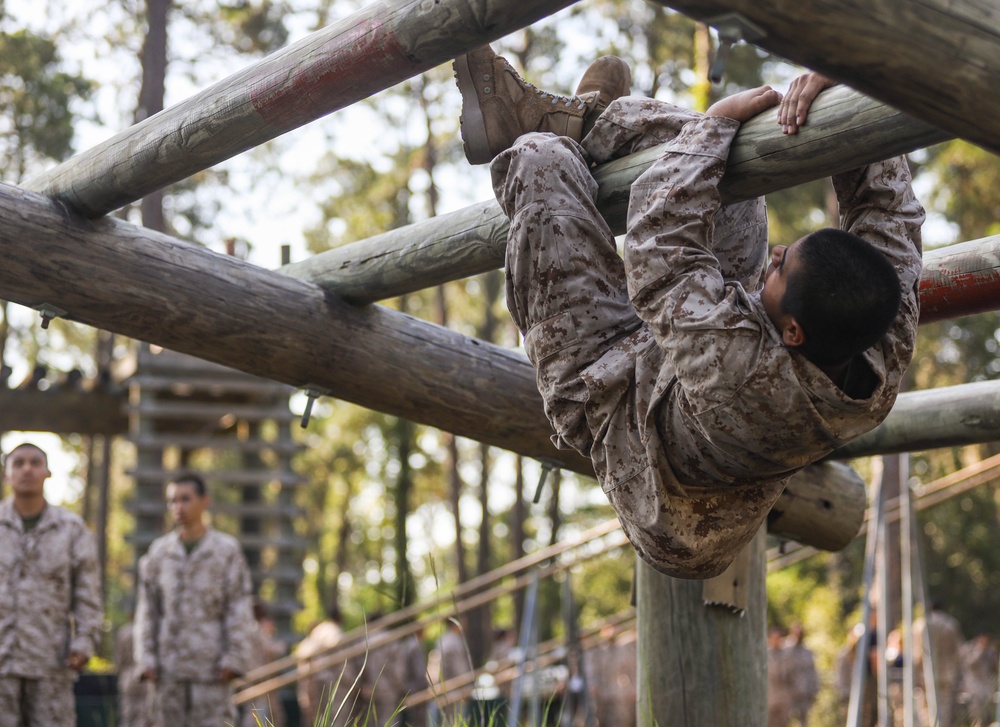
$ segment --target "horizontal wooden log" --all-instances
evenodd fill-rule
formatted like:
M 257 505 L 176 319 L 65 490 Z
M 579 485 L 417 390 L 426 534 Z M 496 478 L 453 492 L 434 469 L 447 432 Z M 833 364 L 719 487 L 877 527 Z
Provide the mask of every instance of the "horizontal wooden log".
M 831 457 L 837 459 L 966 445 L 1000 440 L 1000 381 L 984 381 L 923 391 L 909 392 L 899 396 L 893 409 L 881 425 L 833 453 Z
M 944 140 L 947 136 L 933 127 L 845 87 L 834 87 L 819 96 L 811 112 L 810 123 L 794 136 L 782 134 L 773 110 L 744 124 L 736 136 L 720 191 L 725 201 L 732 202 L 759 196 L 854 168 Z M 344 246 L 281 268 L 282 272 L 314 282 L 354 302 L 372 302 L 502 267 L 509 222 L 495 201 L 489 201 Z M 622 233 L 630 186 L 663 152 L 660 146 L 604 165 L 594 172 L 599 184 L 598 206 L 616 233 Z
M 273 272 L 168 236 L 111 218 L 89 221 L 67 212 L 60 204 L 41 195 L 0 184 L 0 259 L 0 297 L 32 308 L 48 302 L 68 312 L 67 318 L 298 387 L 310 387 L 373 409 L 425 423 L 533 457 L 555 457 L 574 470 L 586 471 L 590 461 L 558 452 L 552 447 L 530 363 L 521 355 L 378 306 L 356 308 L 311 283 Z M 490 406 L 484 406 L 484 391 L 491 392 Z
M 48 303 L 65 311 L 70 319 L 301 388 L 309 387 L 363 406 L 422 423 L 535 458 L 545 458 L 566 469 L 592 476 L 591 460 L 553 446 L 531 365 L 524 356 L 379 306 L 353 307 L 318 286 L 112 218 L 89 221 L 66 211 L 61 205 L 39 194 L 0 184 L 0 255 L 0 298 L 33 307 Z M 796 535 L 802 542 L 811 543 L 808 531 Z
M 341 109 L 571 5 L 576 0 L 518 0 L 514 2 L 492 2 L 485 0 L 399 0 L 390 3 L 376 2 L 354 14 L 291 45 L 217 83 L 194 96 L 147 119 L 25 183 L 26 188 L 45 193 L 86 217 L 95 218 L 332 112 Z
M 1000 235 L 948 246 L 926 252 L 920 284 L 920 322 L 925 323 L 997 310 L 1000 306 Z
M 867 505 L 866 486 L 860 475 L 852 467 L 840 462 L 826 462 L 806 468 L 796 476 L 795 483 L 774 506 L 768 517 L 768 532 L 772 535 L 797 540 L 802 532 L 809 531 L 812 546 L 822 550 L 837 551 L 847 546 L 857 535 L 864 520 Z
M 58 434 L 103 435 L 113 436 L 125 434 L 128 429 L 128 420 L 125 410 L 127 396 L 125 390 L 111 391 L 101 389 L 85 390 L 54 387 L 44 391 L 33 389 L 16 390 L 0 388 L 0 431 L 31 431 L 50 432 Z
M 1000 4 L 986 0 L 925 0 L 906 2 L 883 0 L 797 0 L 790 2 L 748 0 L 658 0 L 687 15 L 710 24 L 719 24 L 719 17 L 732 12 L 751 22 L 761 34 L 751 42 L 791 61 L 826 74 L 892 106 L 996 153 L 1000 153 L 1000 94 L 996 94 L 996 80 L 1000 75 Z

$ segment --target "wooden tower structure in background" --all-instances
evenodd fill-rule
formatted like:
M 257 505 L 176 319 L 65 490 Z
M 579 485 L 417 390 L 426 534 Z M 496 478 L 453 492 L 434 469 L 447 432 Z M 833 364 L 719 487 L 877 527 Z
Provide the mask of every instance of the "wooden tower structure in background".
M 295 521 L 303 512 L 295 503 L 295 490 L 306 481 L 292 469 L 292 456 L 302 447 L 292 441 L 291 428 L 296 416 L 288 409 L 292 387 L 175 352 L 141 343 L 134 374 L 128 379 L 129 440 L 136 446 L 136 467 L 129 472 L 136 484 L 128 508 L 136 522 L 130 539 L 137 561 L 153 540 L 164 532 L 166 510 L 163 487 L 180 472 L 191 469 L 204 476 L 212 499 L 211 514 L 219 529 L 238 537 L 249 564 L 256 592 L 266 604 L 282 635 L 291 632 L 291 616 L 301 608 L 296 591 L 301 580 L 305 540 L 296 534 Z

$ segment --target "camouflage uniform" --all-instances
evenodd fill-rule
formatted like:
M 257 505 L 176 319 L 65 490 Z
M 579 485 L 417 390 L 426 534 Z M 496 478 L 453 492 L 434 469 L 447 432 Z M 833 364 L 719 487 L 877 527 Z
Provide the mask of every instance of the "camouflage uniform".
M 134 651 L 134 624 L 128 623 L 118 629 L 115 646 L 115 658 L 118 678 L 117 685 L 119 712 L 118 727 L 149 727 L 150 723 L 149 715 L 148 694 L 145 684 L 141 684 L 141 675 L 135 663 Z
M 982 634 L 963 645 L 960 651 L 961 669 L 961 693 L 967 706 L 967 718 L 971 727 L 983 727 L 991 723 L 995 710 L 994 700 L 996 695 L 998 664 L 998 653 L 989 636 Z
M 787 727 L 791 719 L 793 696 L 793 683 L 794 677 L 788 649 L 780 645 L 769 645 L 767 651 L 767 708 L 768 712 L 767 727 Z
M 913 196 L 905 159 L 898 158 L 834 178 L 845 227 L 885 252 L 900 275 L 904 301 L 892 330 L 863 356 L 878 381 L 869 399 L 851 399 L 804 357 L 784 346 L 759 297 L 767 254 L 765 206 L 761 199 L 721 207 L 717 188 L 738 123 L 723 117 L 704 117 L 653 99 L 623 98 L 612 103 L 581 143 L 544 133 L 526 134 L 491 163 L 495 195 L 511 221 L 506 263 L 508 308 L 522 333 L 557 444 L 588 455 L 628 537 L 642 558 L 661 572 L 678 577 L 706 577 L 720 573 L 753 536 L 790 475 L 878 424 L 890 410 L 913 349 L 918 312 L 915 287 L 921 262 L 919 230 L 924 212 Z M 669 140 L 671 146 L 632 186 L 623 264 L 611 232 L 595 205 L 597 186 L 589 167 Z
M 73 685 L 78 673 L 64 664 L 71 650 L 89 657 L 96 648 L 102 618 L 98 568 L 95 541 L 82 519 L 60 507 L 47 504 L 34 528 L 25 534 L 20 515 L 14 510 L 12 497 L 0 503 L 0 727 L 57 727 L 76 724 Z
M 426 671 L 426 660 L 418 638 L 413 634 L 372 648 L 369 652 L 362 681 L 362 704 L 371 704 L 375 711 L 374 718 L 368 721 L 372 726 L 405 725 L 409 727 L 426 727 L 426 705 L 405 708 L 406 696 L 423 692 L 428 686 Z
M 937 610 L 931 610 L 926 620 L 920 617 L 914 621 L 914 661 L 917 683 L 923 686 L 923 664 L 925 641 L 929 636 L 938 710 L 936 725 L 940 727 L 950 727 L 954 724 L 960 680 L 961 660 L 961 648 L 964 641 L 958 621 L 947 613 Z M 926 698 L 920 706 L 927 711 Z M 929 713 L 925 718 L 925 724 L 930 724 Z
M 439 639 L 437 647 L 439 654 L 439 684 L 443 686 L 438 691 L 442 699 L 447 699 L 460 690 L 444 691 L 444 684 L 450 680 L 468 673 L 473 669 L 463 633 L 452 624 L 447 622 L 444 630 Z M 457 724 L 465 713 L 465 699 L 459 699 L 441 707 L 441 712 L 445 725 Z
M 301 724 L 310 726 L 320 724 L 324 727 L 343 727 L 358 718 L 363 719 L 364 709 L 368 705 L 362 704 L 360 684 L 361 666 L 365 657 L 355 658 L 307 674 L 314 659 L 318 661 L 333 656 L 332 650 L 341 644 L 343 632 L 340 626 L 333 620 L 325 620 L 315 626 L 299 644 L 295 652 L 298 661 L 299 678 L 296 689 L 301 715 Z M 329 722 L 318 720 L 323 715 L 330 717 Z
M 808 716 L 815 702 L 819 689 L 819 681 L 813 654 L 806 645 L 800 642 L 784 646 L 785 656 L 788 663 L 790 686 L 790 716 L 800 724 L 806 725 Z
M 152 712 L 160 726 L 211 727 L 235 723 L 236 715 L 230 684 L 218 682 L 218 671 L 225 668 L 242 675 L 247 669 L 254 625 L 249 570 L 237 539 L 209 528 L 193 551 L 188 555 L 176 531 L 154 541 L 139 563 L 139 588 L 136 618 L 135 655 L 140 674 L 151 668 L 158 671 L 159 679 L 155 686 Z
M 258 727 L 263 724 L 272 727 L 285 727 L 286 719 L 280 691 L 275 691 L 243 705 L 241 721 L 242 727 Z M 247 669 L 256 669 L 282 658 L 286 652 L 286 646 L 281 640 L 268 634 L 258 621 L 251 637 L 252 642 L 251 659 Z

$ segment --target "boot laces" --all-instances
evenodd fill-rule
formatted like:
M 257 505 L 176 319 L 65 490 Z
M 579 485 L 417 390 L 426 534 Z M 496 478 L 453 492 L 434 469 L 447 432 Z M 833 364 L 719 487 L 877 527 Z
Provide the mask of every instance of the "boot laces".
M 553 105 L 563 102 L 566 107 L 572 107 L 574 103 L 578 103 L 577 109 L 582 109 L 586 107 L 586 102 L 578 97 L 568 97 L 555 94 L 538 88 L 528 82 L 524 82 L 532 91 L 543 99 L 550 99 Z

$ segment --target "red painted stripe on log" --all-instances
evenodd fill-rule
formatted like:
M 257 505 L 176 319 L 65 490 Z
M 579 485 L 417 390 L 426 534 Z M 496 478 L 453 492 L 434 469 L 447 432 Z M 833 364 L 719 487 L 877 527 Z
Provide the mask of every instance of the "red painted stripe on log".
M 1000 301 L 1000 271 L 993 266 L 977 270 L 964 272 L 942 268 L 925 271 L 921 279 L 919 288 L 921 309 L 920 314 L 920 323 L 926 323 L 996 310 Z
M 307 64 L 290 68 L 287 75 L 277 74 L 254 82 L 250 89 L 250 101 L 262 119 L 277 129 L 291 130 L 317 117 L 311 109 L 320 109 L 327 113 L 344 107 L 372 94 L 370 89 L 385 87 L 386 78 L 401 82 L 423 69 L 410 59 L 394 34 L 386 30 L 381 20 L 373 18 L 350 30 L 347 39 L 335 38 L 316 48 Z

